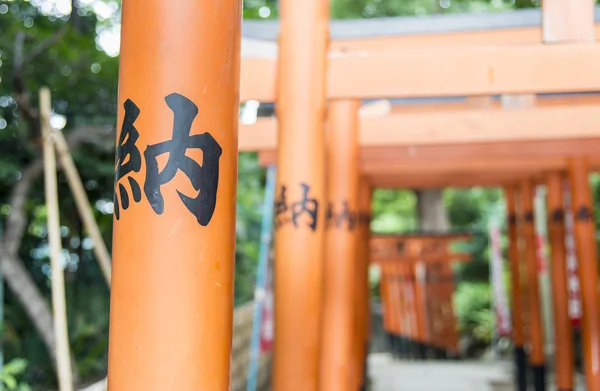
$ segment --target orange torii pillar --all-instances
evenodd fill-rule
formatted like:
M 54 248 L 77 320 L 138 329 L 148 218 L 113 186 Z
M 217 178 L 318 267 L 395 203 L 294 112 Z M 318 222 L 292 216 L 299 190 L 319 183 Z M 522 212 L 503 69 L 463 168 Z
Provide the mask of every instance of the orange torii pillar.
M 280 22 L 279 44 L 277 106 L 278 125 L 277 178 L 275 210 L 275 259 L 281 260 L 275 264 L 274 283 L 277 290 L 274 299 L 275 325 L 273 355 L 273 389 L 289 391 L 316 391 L 319 387 L 319 367 L 322 297 L 322 284 L 325 229 L 325 148 L 324 141 L 326 58 L 329 35 L 329 2 L 325 0 L 281 0 L 279 4 Z
M 402 316 L 400 304 L 401 298 L 401 276 L 400 276 L 397 264 L 391 263 L 389 267 L 392 274 L 390 281 L 390 294 L 391 312 L 390 314 L 392 319 L 391 323 L 392 347 L 392 352 L 394 356 L 399 357 L 400 355 L 400 343 L 401 321 L 401 316 Z
M 547 201 L 549 228 L 549 236 L 551 247 L 551 257 L 552 290 L 555 342 L 555 358 L 556 386 L 559 391 L 573 391 L 574 361 L 572 326 L 568 310 L 568 296 L 564 216 L 564 206 L 562 180 L 561 172 L 554 172 L 547 175 Z
M 439 300 L 437 288 L 437 264 L 428 262 L 424 266 L 426 271 L 426 275 L 424 284 L 425 288 L 424 290 L 426 299 L 424 302 L 425 317 L 426 339 L 425 344 L 426 356 L 429 356 L 432 352 L 434 357 L 439 358 L 442 356 L 438 346 L 440 330 L 439 328 L 441 324 L 438 318 L 439 314 L 438 312 L 440 303 Z
M 232 334 L 236 193 L 238 147 L 237 142 L 239 97 L 241 1 L 182 0 L 175 6 L 165 6 L 165 1 L 123 1 L 119 93 L 113 248 L 113 260 L 110 322 L 108 391 L 229 390 Z
M 423 262 L 416 262 L 413 264 L 414 300 L 414 305 L 416 316 L 416 327 L 415 340 L 417 348 L 418 356 L 421 359 L 425 359 L 427 355 L 427 345 L 426 343 L 429 337 L 427 328 L 428 322 L 426 311 L 426 279 L 427 275 L 426 266 Z
M 510 268 L 512 299 L 512 310 L 511 314 L 512 324 L 512 336 L 514 348 L 515 368 L 515 372 L 517 391 L 527 391 L 527 357 L 524 346 L 525 342 L 523 324 L 523 299 L 522 295 L 520 255 L 518 240 L 517 213 L 515 191 L 515 187 L 505 187 L 504 192 L 506 203 L 509 246 L 508 253 Z
M 590 187 L 588 177 L 589 169 L 588 162 L 583 158 L 573 158 L 569 164 L 569 173 L 572 195 L 571 199 L 575 222 L 576 245 L 578 258 L 580 262 L 579 272 L 581 285 L 583 314 L 581 323 L 582 329 L 582 340 L 583 356 L 587 386 L 587 390 L 600 390 L 600 299 L 598 293 L 598 274 L 596 238 L 596 232 Z
M 356 346 L 355 365 L 355 370 L 360 383 L 360 390 L 366 390 L 368 372 L 367 369 L 367 357 L 369 350 L 371 316 L 370 299 L 369 273 L 370 251 L 369 250 L 372 191 L 369 181 L 363 176 L 359 182 L 359 191 L 358 228 L 356 244 L 356 283 L 355 288 L 356 306 L 355 317 L 356 327 L 355 342 Z
M 531 349 L 529 357 L 529 361 L 532 369 L 534 387 L 535 391 L 544 391 L 546 387 L 546 371 L 544 349 L 543 343 L 544 339 L 539 294 L 538 271 L 538 263 L 536 253 L 533 202 L 533 184 L 531 180 L 522 180 L 520 190 L 522 214 L 523 231 L 525 242 L 525 250 L 527 265 L 527 270 L 529 293 L 529 306 L 531 337 Z
M 380 266 L 381 273 L 379 286 L 380 288 L 380 293 L 382 312 L 383 316 L 382 317 L 383 328 L 386 333 L 390 347 L 393 350 L 394 343 L 392 339 L 391 313 L 390 294 L 390 274 L 389 265 L 384 264 Z
M 320 357 L 320 391 L 356 390 L 360 387 L 354 362 L 356 301 L 355 300 L 357 263 L 356 248 L 359 174 L 358 169 L 358 115 L 359 101 L 332 101 L 330 105 L 327 144 L 327 159 L 328 167 L 325 260 L 324 274 L 322 349 Z
M 408 274 L 407 270 L 410 263 L 406 262 L 403 262 L 398 264 L 400 279 L 401 279 L 400 294 L 401 323 L 400 328 L 400 334 L 398 340 L 400 358 L 410 358 L 411 354 L 410 350 L 411 332 L 411 316 L 412 318 L 410 303 L 408 296 L 410 287 L 410 277 Z

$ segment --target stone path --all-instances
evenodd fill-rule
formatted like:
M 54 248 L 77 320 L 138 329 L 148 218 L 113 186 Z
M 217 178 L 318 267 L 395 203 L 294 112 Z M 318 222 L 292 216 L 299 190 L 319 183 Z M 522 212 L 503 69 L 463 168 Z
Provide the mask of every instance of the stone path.
M 369 369 L 372 391 L 513 391 L 512 382 L 512 363 L 507 361 L 403 361 L 393 360 L 390 354 L 384 353 L 380 354 L 371 354 L 369 358 Z M 584 391 L 583 378 L 578 375 L 578 386 L 576 390 Z M 554 391 L 552 374 L 548 378 L 548 391 Z

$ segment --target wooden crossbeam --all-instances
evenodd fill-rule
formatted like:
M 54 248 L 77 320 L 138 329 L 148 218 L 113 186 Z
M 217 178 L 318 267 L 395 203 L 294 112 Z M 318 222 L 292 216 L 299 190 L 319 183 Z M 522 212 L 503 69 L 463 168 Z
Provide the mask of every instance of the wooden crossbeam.
M 511 45 L 534 44 L 542 42 L 542 30 L 541 26 L 531 27 L 508 28 L 489 30 L 476 30 L 445 33 L 393 36 L 375 37 L 352 39 L 341 39 L 333 40 L 330 46 L 330 51 L 347 53 L 355 51 L 392 50 L 423 47 L 424 46 L 434 47 L 438 46 L 443 47 L 465 45 Z M 594 26 L 595 36 L 600 38 L 600 23 Z
M 525 44 L 527 45 L 464 46 L 413 48 L 402 50 L 355 51 L 347 53 L 332 53 L 329 58 L 327 91 L 329 99 L 400 97 L 483 95 L 510 93 L 530 93 L 596 91 L 600 90 L 600 74 L 596 71 L 600 66 L 600 46 L 595 44 L 548 45 L 540 44 Z M 273 103 L 276 99 L 277 60 L 266 58 L 243 58 L 241 68 L 240 101 L 253 99 Z
M 483 173 L 468 175 L 460 174 L 446 175 L 434 174 L 426 176 L 421 174 L 383 175 L 372 175 L 368 177 L 373 187 L 380 188 L 411 189 L 461 188 L 482 187 L 497 187 L 509 184 L 514 183 L 523 178 L 523 173 L 507 173 L 492 175 Z
M 472 259 L 472 255 L 468 253 L 441 253 L 437 254 L 429 254 L 421 256 L 398 256 L 394 258 L 383 259 L 379 258 L 372 260 L 373 263 L 378 264 L 387 264 L 418 262 L 430 263 L 453 262 L 470 262 Z
M 600 121 L 600 105 L 596 96 L 588 98 L 576 98 L 571 104 L 565 99 L 563 104 L 549 103 L 518 109 L 503 109 L 496 105 L 486 108 L 458 108 L 453 104 L 445 110 L 441 104 L 439 110 L 423 111 L 417 109 L 413 112 L 410 108 L 394 109 L 386 116 L 366 116 L 360 119 L 359 132 L 360 147 L 386 147 L 443 144 L 460 144 L 582 139 L 588 139 L 600 136 L 600 129 L 597 125 Z M 277 145 L 277 120 L 273 118 L 261 118 L 254 125 L 240 125 L 239 151 L 258 151 L 275 150 Z
M 370 256 L 371 262 L 379 263 L 420 261 L 427 262 L 437 262 L 466 261 L 470 260 L 470 254 L 462 253 L 451 253 L 449 246 L 453 243 L 469 239 L 472 235 L 468 233 L 431 234 L 423 233 L 422 234 L 404 235 L 378 235 L 371 238 L 370 245 Z
M 514 93 L 538 93 L 592 91 L 600 91 L 600 46 L 594 44 L 538 45 L 492 46 L 480 47 L 466 46 L 443 48 L 439 47 L 398 51 L 382 51 L 331 56 L 329 60 L 327 92 L 330 99 L 357 98 L 410 97 L 481 95 Z
M 240 85 L 240 101 L 243 102 L 250 100 L 255 100 L 263 102 L 274 102 L 276 99 L 276 88 L 277 60 L 270 58 L 242 58 L 241 62 Z

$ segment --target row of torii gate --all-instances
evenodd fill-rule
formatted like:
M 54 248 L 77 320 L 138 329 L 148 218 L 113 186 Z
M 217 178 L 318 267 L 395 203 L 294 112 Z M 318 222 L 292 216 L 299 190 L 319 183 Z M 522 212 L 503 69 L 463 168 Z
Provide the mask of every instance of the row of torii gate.
M 383 313 L 383 326 L 389 338 L 392 351 L 398 357 L 425 359 L 429 357 L 440 358 L 460 358 L 458 326 L 453 304 L 453 296 L 455 289 L 455 278 L 452 262 L 466 262 L 471 260 L 471 254 L 452 252 L 451 244 L 469 239 L 472 235 L 464 233 L 445 234 L 435 233 L 421 233 L 406 235 L 378 235 L 371 238 L 370 262 L 378 265 L 381 271 L 380 286 L 380 294 Z
M 108 388 L 113 391 L 228 390 L 233 306 L 237 151 L 258 151 L 262 164 L 277 164 L 275 255 L 275 327 L 273 383 L 274 391 L 355 390 L 362 385 L 362 360 L 366 353 L 368 305 L 367 272 L 371 194 L 374 187 L 419 189 L 458 186 L 507 186 L 509 205 L 518 192 L 525 241 L 531 240 L 532 185 L 547 182 L 549 205 L 552 209 L 551 232 L 562 229 L 559 181 L 567 173 L 571 184 L 582 289 L 584 361 L 588 390 L 600 390 L 600 310 L 595 232 L 588 173 L 599 165 L 600 84 L 600 51 L 595 42 L 594 1 L 544 0 L 540 23 L 510 28 L 379 37 L 376 32 L 407 21 L 401 18 L 366 23 L 375 35 L 330 39 L 329 2 L 322 0 L 280 0 L 278 44 L 266 43 L 265 54 L 276 46 L 276 56 L 255 56 L 241 38 L 241 1 L 180 0 L 173 7 L 160 0 L 134 1 L 123 1 L 116 186 L 121 208 L 114 225 Z M 239 103 L 251 100 L 275 103 L 277 119 L 261 119 L 252 125 L 238 125 Z M 389 105 L 384 101 L 360 107 L 363 100 L 428 97 L 463 97 L 454 103 Z M 539 380 L 545 364 L 539 333 L 532 332 L 529 360 Z M 520 300 L 514 300 L 516 352 L 523 352 Z M 541 328 L 537 295 L 533 294 L 528 305 L 532 331 Z M 553 240 L 553 263 L 565 262 L 560 243 Z M 571 365 L 568 350 L 557 354 L 559 369 Z M 568 319 L 565 306 L 554 305 L 558 320 Z M 363 22 L 352 21 L 346 27 L 359 33 Z M 528 271 L 530 292 L 537 292 L 537 282 Z M 563 376 L 562 391 L 571 389 L 573 380 Z M 519 298 L 518 284 L 512 284 L 513 296 Z M 516 243 L 515 231 L 511 227 L 511 243 Z M 553 287 L 560 297 L 564 286 Z

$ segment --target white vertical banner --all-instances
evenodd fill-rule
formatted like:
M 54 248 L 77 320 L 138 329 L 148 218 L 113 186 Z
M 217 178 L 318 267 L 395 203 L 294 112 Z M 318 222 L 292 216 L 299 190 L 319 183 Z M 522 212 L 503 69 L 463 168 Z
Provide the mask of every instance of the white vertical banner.
M 567 285 L 569 300 L 568 306 L 569 314 L 573 326 L 578 326 L 582 316 L 582 310 L 580 284 L 578 272 L 578 261 L 576 253 L 576 247 L 574 233 L 574 218 L 571 205 L 571 197 L 569 180 L 565 180 L 563 184 L 564 205 L 565 240 Z
M 552 290 L 549 271 L 548 244 L 547 216 L 546 199 L 546 188 L 543 186 L 536 186 L 534 197 L 534 207 L 536 242 L 535 241 L 538 267 L 539 295 L 541 300 L 546 346 L 546 352 L 550 354 L 554 352 L 554 343 L 553 314 L 551 294 Z
M 503 277 L 503 265 L 504 261 L 502 256 L 501 241 L 501 235 L 499 225 L 493 222 L 489 226 L 490 260 L 490 277 L 492 289 L 492 298 L 496 320 L 496 327 L 497 335 L 504 337 L 511 335 L 511 322 L 509 305 Z

